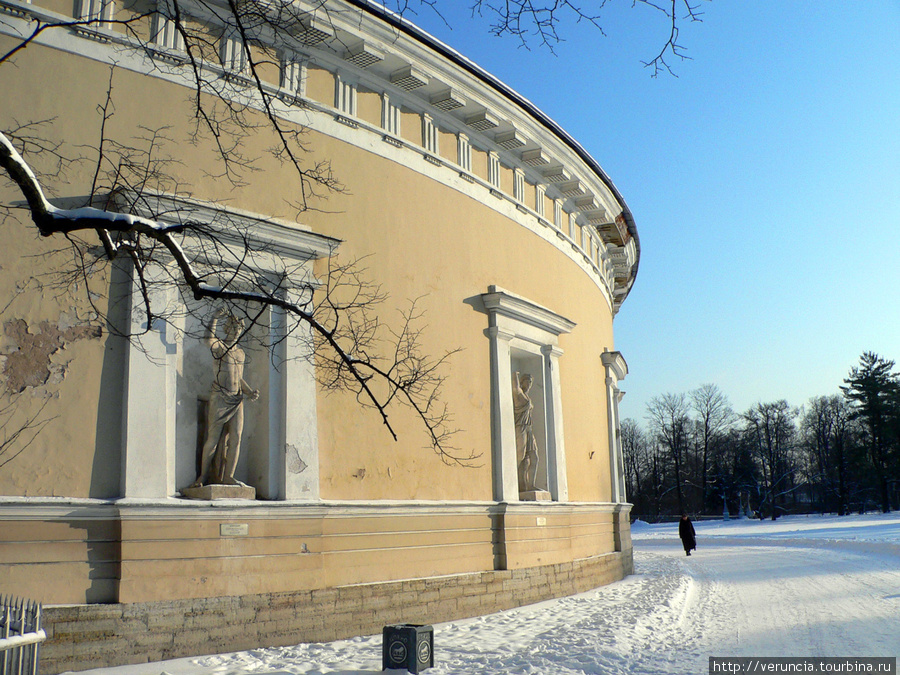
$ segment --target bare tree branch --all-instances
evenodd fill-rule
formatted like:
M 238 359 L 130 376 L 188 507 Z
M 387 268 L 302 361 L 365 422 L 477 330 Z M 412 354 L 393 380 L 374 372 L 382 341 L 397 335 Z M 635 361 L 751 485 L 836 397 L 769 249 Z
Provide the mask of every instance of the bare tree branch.
M 101 237 L 111 260 L 125 250 L 134 262 L 138 286 L 147 316 L 148 329 L 156 315 L 151 300 L 148 265 L 162 266 L 171 261 L 179 273 L 170 276 L 170 282 L 183 287 L 194 300 L 207 300 L 279 309 L 312 330 L 319 378 L 326 388 L 353 391 L 361 404 L 375 410 L 394 439 L 398 438 L 388 412 L 396 401 L 413 410 L 426 429 L 431 446 L 446 463 L 469 465 L 478 457 L 473 453 L 463 453 L 449 444 L 455 430 L 450 426 L 452 419 L 439 397 L 444 378 L 439 371 L 454 351 L 434 360 L 421 354 L 421 315 L 414 302 L 389 340 L 383 337 L 383 329 L 372 309 L 385 298 L 378 287 L 366 282 L 354 265 L 341 266 L 330 259 L 326 285 L 316 303 L 290 301 L 282 292 L 284 286 L 259 284 L 251 261 L 254 251 L 247 237 L 231 248 L 216 229 L 208 223 L 190 222 L 170 225 L 139 216 L 111 212 L 88 206 L 75 209 L 60 209 L 50 204 L 30 167 L 6 136 L 0 133 L 0 164 L 25 196 L 33 220 L 42 236 L 69 235 L 91 230 Z M 188 249 L 201 252 L 219 262 L 213 271 L 205 271 Z M 393 345 L 388 357 L 380 356 L 388 345 Z M 162 247 L 167 255 L 161 256 L 156 247 Z M 89 264 L 83 263 L 78 269 L 86 270 Z M 258 323 L 260 314 L 250 318 Z M 235 256 L 236 262 L 224 263 Z

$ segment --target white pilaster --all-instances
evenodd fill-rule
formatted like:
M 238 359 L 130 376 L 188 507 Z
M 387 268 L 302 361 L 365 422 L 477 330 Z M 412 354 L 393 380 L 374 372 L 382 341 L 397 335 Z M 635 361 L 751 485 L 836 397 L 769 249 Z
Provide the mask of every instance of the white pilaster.
M 561 333 L 568 333 L 576 326 L 573 322 L 539 305 L 496 286 L 490 286 L 488 292 L 481 295 L 482 304 L 489 319 L 489 327 L 485 332 L 490 341 L 491 381 L 492 456 L 494 471 L 494 491 L 496 501 L 519 502 L 518 479 L 518 463 L 513 398 L 513 357 L 521 363 L 523 359 L 542 359 L 543 405 L 541 411 L 544 422 L 546 447 L 548 488 L 554 500 L 566 500 L 568 496 L 563 428 L 563 410 L 560 398 L 559 359 L 563 352 L 558 348 L 558 338 Z
M 280 423 L 282 444 L 273 450 L 279 459 L 283 481 L 283 500 L 318 500 L 320 496 L 319 485 L 319 475 L 316 389 L 314 364 L 311 352 L 312 334 L 308 325 L 296 327 L 283 341 L 284 361 L 280 370 L 281 380 L 281 390 Z M 312 289 L 305 289 L 303 293 L 311 293 Z
M 548 483 L 552 499 L 556 501 L 567 501 L 568 495 L 563 420 L 563 410 L 560 391 L 559 358 L 563 353 L 561 349 L 552 345 L 546 345 L 541 348 L 544 365 L 544 381 L 548 384 L 545 388 L 546 424 L 549 431 L 547 435 Z
M 124 413 L 122 491 L 125 498 L 165 498 L 175 493 L 176 396 L 178 345 L 173 327 L 162 321 L 155 321 L 147 333 L 146 313 L 140 304 L 140 295 L 135 292 L 132 296 L 131 333 L 142 337 L 130 340 L 128 348 Z M 174 289 L 161 283 L 163 279 L 149 279 L 151 304 L 157 312 L 174 300 Z
M 617 387 L 618 382 L 625 378 L 628 372 L 627 365 L 620 352 L 614 352 L 604 351 L 600 358 L 606 370 L 607 400 L 607 421 L 609 444 L 611 502 L 620 503 L 625 501 L 623 462 L 621 450 L 618 404 L 622 394 Z
M 492 401 L 491 409 L 492 449 L 494 472 L 494 500 L 504 502 L 513 502 L 519 500 L 515 433 L 512 392 L 511 384 L 512 380 L 510 349 L 510 341 L 516 334 L 501 329 L 494 325 L 488 328 L 486 333 L 490 340 L 491 383 Z

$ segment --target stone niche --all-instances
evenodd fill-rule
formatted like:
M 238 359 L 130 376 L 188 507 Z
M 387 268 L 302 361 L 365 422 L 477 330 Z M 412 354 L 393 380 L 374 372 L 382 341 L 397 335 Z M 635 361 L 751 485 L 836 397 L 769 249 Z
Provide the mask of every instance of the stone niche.
M 548 440 L 546 421 L 546 400 L 544 378 L 544 364 L 541 356 L 511 347 L 510 352 L 510 367 L 513 384 L 517 373 L 521 376 L 529 375 L 532 379 L 532 385 L 527 395 L 532 403 L 532 430 L 537 451 L 537 466 L 534 475 L 534 487 L 519 485 L 519 499 L 525 501 L 541 501 L 550 499 L 548 475 Z M 517 447 L 517 462 L 521 462 L 523 458 L 519 456 Z
M 153 286 L 152 304 L 174 308 L 175 322 L 153 324 L 140 341 L 130 345 L 127 361 L 124 412 L 125 445 L 122 492 L 126 498 L 159 499 L 175 497 L 198 476 L 199 451 L 205 431 L 203 407 L 210 394 L 215 362 L 204 338 L 206 325 L 217 305 L 184 300 L 171 285 Z M 288 331 L 288 321 L 282 309 L 267 309 L 240 344 L 246 355 L 243 379 L 260 394 L 257 401 L 244 400 L 244 427 L 235 478 L 255 489 L 258 500 L 315 500 L 319 499 L 317 434 L 314 365 L 309 352 L 310 334 L 301 330 Z M 261 259 L 270 262 L 271 269 L 259 268 L 259 274 L 277 277 L 282 269 L 305 270 L 300 286 L 283 289 L 286 299 L 300 301 L 314 290 L 313 261 L 333 253 L 338 241 L 306 231 L 295 224 L 275 222 L 251 214 L 230 212 L 201 203 L 162 195 L 159 200 L 178 201 L 177 208 L 157 209 L 204 222 L 214 222 L 225 213 L 229 222 L 239 221 L 241 233 L 250 233 L 257 240 L 251 243 L 270 254 Z M 140 302 L 132 302 L 131 318 L 133 334 L 147 327 Z
M 175 471 L 176 487 L 180 489 L 190 484 L 199 474 L 201 449 L 207 433 L 207 411 L 216 365 L 211 352 L 203 337 L 206 327 L 202 319 L 204 308 L 211 314 L 208 307 L 194 306 L 186 316 L 185 337 L 182 341 L 176 372 L 176 437 L 175 442 L 176 462 Z M 279 375 L 272 369 L 268 351 L 264 346 L 267 340 L 272 312 L 267 311 L 258 323 L 252 326 L 239 344 L 245 355 L 243 378 L 251 387 L 259 391 L 259 397 L 256 401 L 245 400 L 243 404 L 244 421 L 239 456 L 234 478 L 254 488 L 261 498 L 278 499 L 277 487 L 270 484 L 273 477 L 270 465 L 269 449 L 275 439 L 270 437 L 278 431 L 277 427 L 270 429 L 269 408 L 279 402 L 270 400 L 274 382 L 269 381 Z M 222 491 L 223 496 L 230 491 Z
M 559 360 L 563 354 L 558 344 L 560 334 L 571 332 L 575 327 L 575 323 L 523 297 L 496 286 L 489 286 L 488 292 L 469 300 L 473 307 L 488 316 L 488 327 L 484 334 L 489 340 L 491 372 L 492 458 L 495 500 L 509 502 L 539 500 L 568 501 L 568 492 L 566 476 L 562 402 L 560 397 Z M 533 381 L 529 396 L 533 405 L 532 428 L 537 443 L 538 465 L 534 490 L 520 490 L 514 405 L 514 380 L 516 372 L 531 374 Z

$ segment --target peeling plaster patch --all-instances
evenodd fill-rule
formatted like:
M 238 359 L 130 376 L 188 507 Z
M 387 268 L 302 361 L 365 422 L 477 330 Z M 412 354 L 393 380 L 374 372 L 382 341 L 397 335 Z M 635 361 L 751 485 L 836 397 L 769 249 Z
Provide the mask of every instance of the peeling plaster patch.
M 287 468 L 290 473 L 295 474 L 299 474 L 309 467 L 301 458 L 297 447 L 291 444 L 287 444 L 285 449 L 287 457 Z
M 99 339 L 102 335 L 102 329 L 97 326 L 73 325 L 73 319 L 66 313 L 62 313 L 57 325 L 53 325 L 48 321 L 43 321 L 36 325 L 37 332 L 32 333 L 24 319 L 12 319 L 4 322 L 4 331 L 13 344 L 11 350 L 6 353 L 2 370 L 6 378 L 6 390 L 11 393 L 18 393 L 29 387 L 39 387 L 46 384 L 59 384 L 65 379 L 66 365 L 51 362 L 50 357 L 63 349 L 68 343 L 85 339 Z

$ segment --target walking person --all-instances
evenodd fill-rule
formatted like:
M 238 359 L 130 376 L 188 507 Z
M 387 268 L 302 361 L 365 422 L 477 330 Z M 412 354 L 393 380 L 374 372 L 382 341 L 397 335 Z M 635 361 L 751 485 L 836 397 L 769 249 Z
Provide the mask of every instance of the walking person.
M 684 549 L 687 556 L 691 556 L 691 550 L 696 550 L 696 535 L 694 527 L 689 517 L 685 514 L 683 514 L 679 523 L 679 537 L 681 538 Z

